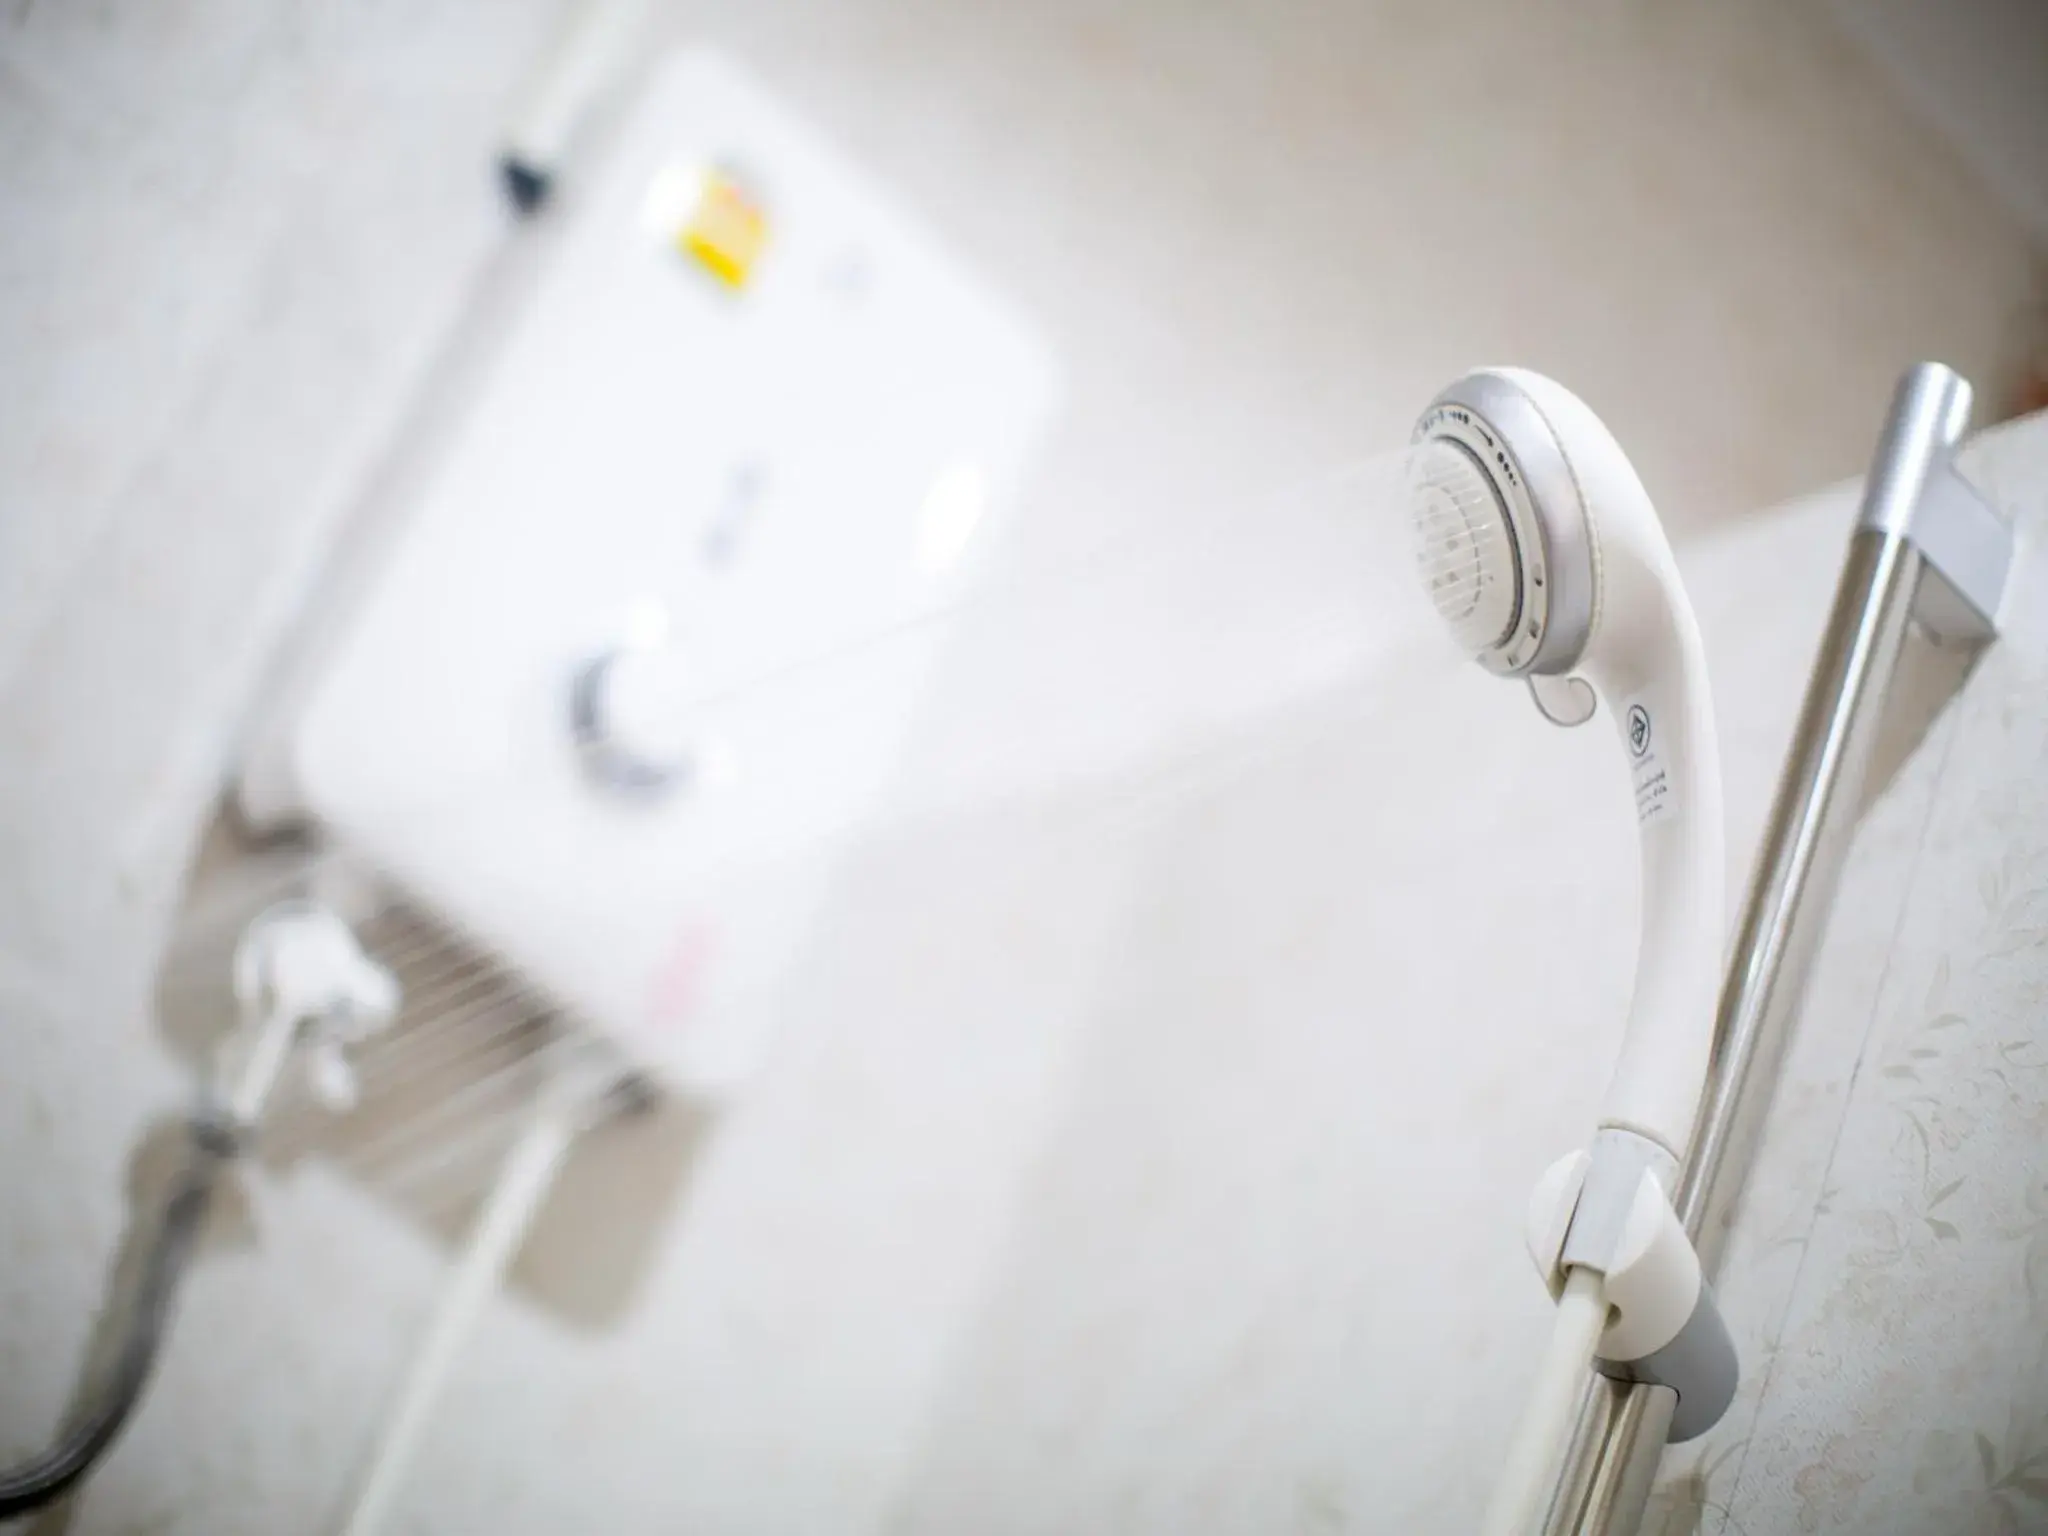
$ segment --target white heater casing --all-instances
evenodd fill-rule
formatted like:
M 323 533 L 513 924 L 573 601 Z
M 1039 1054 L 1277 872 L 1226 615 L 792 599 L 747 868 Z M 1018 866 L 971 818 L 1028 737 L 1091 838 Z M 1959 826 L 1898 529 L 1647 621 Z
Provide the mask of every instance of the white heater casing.
M 701 1095 L 730 1091 L 759 1061 L 776 1016 L 776 995 L 851 837 L 879 807 L 948 634 L 944 617 L 979 564 L 1057 393 L 1051 357 L 1029 328 L 797 119 L 717 56 L 687 52 L 656 66 L 603 154 L 566 189 L 555 251 L 472 401 L 434 450 L 433 470 L 363 593 L 248 755 L 238 790 L 243 811 L 258 825 L 299 822 L 481 946 L 664 1083 Z M 655 787 L 622 782 L 571 728 L 575 684 L 603 656 L 630 659 L 633 749 L 672 736 L 678 777 Z M 738 287 L 679 245 L 676 225 L 707 173 L 740 187 L 765 214 L 766 242 Z M 857 669 L 817 664 L 864 637 L 895 636 Z

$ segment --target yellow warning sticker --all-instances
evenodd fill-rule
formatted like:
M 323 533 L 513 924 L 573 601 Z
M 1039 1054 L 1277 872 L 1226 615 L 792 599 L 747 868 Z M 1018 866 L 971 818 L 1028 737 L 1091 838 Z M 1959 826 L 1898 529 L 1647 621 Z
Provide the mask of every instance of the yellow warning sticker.
M 767 242 L 768 226 L 765 211 L 734 179 L 718 170 L 704 174 L 696 204 L 674 236 L 678 248 L 695 260 L 733 290 L 745 288 Z

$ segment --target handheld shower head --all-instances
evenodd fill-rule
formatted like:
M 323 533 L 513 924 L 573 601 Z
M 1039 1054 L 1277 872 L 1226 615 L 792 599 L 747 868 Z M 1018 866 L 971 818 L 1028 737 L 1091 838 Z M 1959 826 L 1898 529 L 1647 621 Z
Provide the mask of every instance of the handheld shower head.
M 1667 1181 L 1690 1136 L 1707 1067 L 1722 945 L 1723 827 L 1717 743 L 1700 636 L 1672 554 L 1650 499 L 1615 439 L 1586 405 L 1555 381 L 1517 369 L 1483 369 L 1460 378 L 1432 401 L 1416 427 L 1408 490 L 1420 573 L 1435 608 L 1462 648 L 1495 674 L 1526 679 L 1545 715 L 1565 725 L 1590 719 L 1595 695 L 1608 703 L 1632 778 L 1642 846 L 1641 933 L 1636 987 L 1620 1057 L 1601 1112 L 1601 1129 L 1632 1132 L 1655 1143 Z
M 1426 410 L 1416 428 L 1408 491 L 1421 577 L 1439 614 L 1460 644 L 1492 673 L 1526 679 L 1539 708 L 1558 724 L 1582 724 L 1605 698 L 1632 778 L 1641 852 L 1640 927 L 1636 981 L 1623 1040 L 1590 1150 L 1565 1157 L 1544 1176 L 1530 1205 L 1530 1249 L 1559 1307 L 1530 1407 L 1509 1447 L 1483 1529 L 1491 1536 L 1523 1532 L 1545 1505 L 1544 1479 L 1568 1430 L 1593 1357 L 1633 1378 L 1669 1382 L 1712 1423 L 1734 1391 L 1735 1355 L 1669 1194 L 1697 1114 L 1710 1055 L 1722 941 L 1723 823 L 1717 744 L 1701 639 L 1672 554 L 1647 493 L 1613 437 L 1587 406 L 1554 381 L 1516 369 L 1484 369 L 1452 383 Z

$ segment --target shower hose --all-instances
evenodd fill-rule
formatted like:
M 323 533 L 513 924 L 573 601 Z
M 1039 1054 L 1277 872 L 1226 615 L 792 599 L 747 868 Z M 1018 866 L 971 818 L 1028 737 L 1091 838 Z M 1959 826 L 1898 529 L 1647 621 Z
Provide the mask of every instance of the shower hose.
M 172 1185 L 150 1244 L 111 1364 L 83 1407 L 49 1447 L 16 1466 L 0 1468 L 0 1521 L 19 1518 L 52 1504 L 76 1486 L 111 1447 L 143 1395 L 157 1359 L 175 1296 L 203 1227 L 222 1165 L 238 1153 L 235 1136 L 215 1120 L 196 1118 L 188 1124 L 191 1145 L 187 1159 Z
M 1553 1475 L 1576 1414 L 1608 1316 L 1603 1277 L 1596 1271 L 1576 1266 L 1569 1273 L 1558 1303 L 1549 1344 L 1539 1367 L 1531 1397 L 1512 1440 L 1481 1529 L 1485 1536 L 1524 1536 L 1541 1524 L 1553 1493 Z

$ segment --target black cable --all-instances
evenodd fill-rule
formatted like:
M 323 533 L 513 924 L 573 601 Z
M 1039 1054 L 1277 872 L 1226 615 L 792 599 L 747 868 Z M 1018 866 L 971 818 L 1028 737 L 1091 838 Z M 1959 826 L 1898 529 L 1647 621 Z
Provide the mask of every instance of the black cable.
M 216 1124 L 196 1121 L 192 1124 L 193 1152 L 172 1187 L 144 1267 L 116 1357 L 88 1408 L 51 1446 L 28 1461 L 0 1471 L 0 1522 L 42 1509 L 72 1489 L 110 1448 L 143 1394 L 157 1358 L 174 1297 L 203 1227 L 222 1162 L 234 1154 L 233 1138 Z

